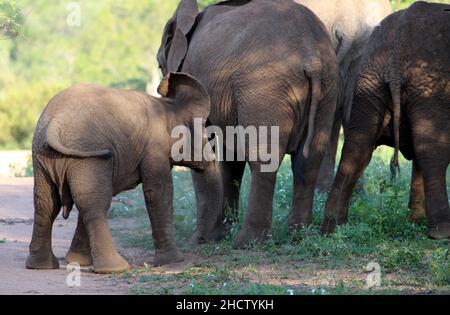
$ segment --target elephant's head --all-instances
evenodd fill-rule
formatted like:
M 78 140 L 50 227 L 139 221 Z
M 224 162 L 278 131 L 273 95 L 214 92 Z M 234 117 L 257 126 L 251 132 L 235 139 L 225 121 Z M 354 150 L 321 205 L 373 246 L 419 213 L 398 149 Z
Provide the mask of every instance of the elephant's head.
M 188 35 L 195 23 L 198 12 L 197 0 L 182 0 L 179 5 L 172 18 L 166 23 L 160 48 L 157 55 L 158 62 L 163 75 L 167 75 L 170 71 L 174 72 L 179 71 L 188 49 Z
M 217 228 L 220 224 L 222 214 L 223 196 L 221 175 L 218 164 L 208 147 L 208 140 L 205 136 L 205 123 L 210 111 L 210 97 L 200 82 L 188 74 L 170 72 L 160 84 L 158 91 L 168 107 L 168 121 L 170 132 L 174 138 L 171 139 L 171 159 L 173 164 L 190 167 L 196 172 L 205 192 L 205 196 L 201 198 L 197 195 L 197 206 L 203 210 L 198 212 L 196 239 L 200 242 L 220 238 Z M 186 131 L 189 135 L 191 141 L 186 141 Z M 184 136 L 179 140 L 180 133 Z M 189 150 L 188 154 L 183 150 Z
M 190 75 L 182 73 L 170 72 L 162 81 L 158 89 L 158 93 L 162 96 L 166 106 L 167 116 L 167 127 L 171 136 L 171 160 L 174 165 L 185 166 L 202 171 L 205 167 L 205 160 L 203 154 L 203 150 L 208 142 L 205 131 L 205 123 L 208 117 L 210 110 L 210 97 L 200 82 Z
M 210 6 L 201 13 L 199 13 L 197 0 L 181 0 L 179 5 L 173 16 L 167 23 L 164 30 L 161 44 L 157 56 L 158 63 L 163 75 L 167 75 L 171 71 L 176 72 L 181 70 L 184 60 L 188 51 L 190 39 L 194 31 L 200 24 L 204 24 L 213 19 L 218 15 L 224 13 L 237 7 L 245 5 L 253 0 L 233 0 L 223 1 Z

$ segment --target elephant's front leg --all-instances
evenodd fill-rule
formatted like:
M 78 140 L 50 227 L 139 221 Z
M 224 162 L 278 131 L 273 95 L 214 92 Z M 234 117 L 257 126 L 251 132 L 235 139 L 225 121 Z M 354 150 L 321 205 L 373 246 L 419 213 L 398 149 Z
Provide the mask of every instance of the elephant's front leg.
M 253 241 L 260 242 L 271 237 L 273 204 L 273 199 L 277 173 L 275 172 L 261 172 L 259 163 L 250 163 L 251 171 L 252 173 L 248 209 L 243 227 L 237 236 L 234 245 L 237 248 L 247 248 Z
M 412 170 L 411 181 L 410 196 L 409 203 L 410 215 L 409 220 L 414 223 L 419 223 L 425 216 L 425 197 L 423 176 L 422 171 L 419 167 L 418 163 L 415 161 L 413 161 Z
M 143 181 L 143 188 L 147 209 L 150 219 L 155 249 L 155 254 L 154 265 L 158 266 L 171 263 L 179 262 L 183 260 L 183 256 L 179 251 L 175 243 L 173 232 L 173 185 L 172 180 L 171 167 L 165 156 L 160 158 L 149 155 L 143 162 L 141 166 L 141 174 Z
M 89 238 L 87 233 L 86 228 L 80 215 L 78 217 L 78 221 L 75 233 L 69 250 L 66 256 L 66 263 L 77 263 L 81 266 L 91 266 L 93 263 L 90 244 L 89 243 Z

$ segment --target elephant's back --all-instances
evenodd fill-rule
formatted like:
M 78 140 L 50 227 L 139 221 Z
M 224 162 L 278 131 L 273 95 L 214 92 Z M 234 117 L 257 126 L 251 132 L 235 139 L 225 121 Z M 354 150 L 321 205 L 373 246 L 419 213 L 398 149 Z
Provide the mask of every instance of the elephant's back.
M 305 111 L 310 82 L 305 70 L 311 64 L 311 60 L 320 61 L 324 66 L 326 77 L 337 78 L 336 55 L 327 31 L 321 21 L 308 9 L 290 0 L 254 0 L 241 7 L 232 9 L 213 18 L 209 17 L 207 23 L 199 23 L 198 28 L 194 31 L 182 70 L 193 75 L 204 85 L 211 97 L 212 106 L 209 120 L 220 127 L 239 125 L 282 125 L 281 134 L 289 134 L 294 127 L 294 122 L 300 124 L 306 116 Z
M 441 94 L 443 90 L 448 96 L 450 88 L 445 86 L 450 79 L 450 5 L 417 2 L 407 9 L 388 16 L 375 30 L 371 36 L 365 56 L 365 67 L 370 67 L 375 63 L 385 66 L 385 72 L 398 66 L 400 67 L 405 87 L 410 87 L 414 94 L 419 93 L 424 95 Z
M 45 139 L 46 130 L 49 124 L 55 124 L 60 131 L 61 142 L 67 147 L 84 151 L 95 151 L 106 146 L 114 150 L 118 144 L 129 142 L 129 138 L 135 136 L 137 120 L 136 118 L 146 114 L 144 106 L 139 106 L 139 98 L 142 98 L 141 102 L 145 102 L 145 96 L 135 92 L 115 90 L 88 84 L 76 84 L 61 92 L 51 99 L 41 115 L 35 130 L 34 143 L 35 150 L 46 146 Z
M 211 18 L 206 10 L 203 18 L 207 19 L 206 23 L 199 22 L 197 29 L 193 32 L 185 64 L 194 64 L 196 68 L 202 68 L 206 71 L 211 71 L 215 66 L 224 67 L 223 62 L 230 68 L 235 64 L 244 63 L 254 68 L 263 65 L 267 68 L 290 67 L 293 62 L 299 65 L 308 53 L 308 47 L 314 46 L 325 53 L 332 56 L 334 53 L 328 33 L 320 20 L 308 9 L 289 0 L 260 0 L 251 2 L 241 7 L 226 11 Z

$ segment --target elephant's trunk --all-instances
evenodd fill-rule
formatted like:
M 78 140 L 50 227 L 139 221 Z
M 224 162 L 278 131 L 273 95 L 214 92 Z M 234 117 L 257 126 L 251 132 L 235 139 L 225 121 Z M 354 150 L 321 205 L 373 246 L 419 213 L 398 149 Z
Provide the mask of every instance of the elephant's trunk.
M 224 229 L 222 208 L 223 210 L 223 189 L 221 175 L 219 165 L 217 161 L 205 162 L 206 165 L 202 172 L 197 172 L 193 174 L 196 187 L 197 215 L 197 229 L 194 241 L 198 243 L 203 243 L 209 241 L 216 241 L 223 237 Z

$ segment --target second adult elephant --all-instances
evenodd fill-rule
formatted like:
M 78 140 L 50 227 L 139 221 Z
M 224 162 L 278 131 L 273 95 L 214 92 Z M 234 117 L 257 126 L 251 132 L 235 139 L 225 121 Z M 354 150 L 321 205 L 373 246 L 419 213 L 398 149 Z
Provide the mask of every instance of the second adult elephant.
M 273 197 L 278 167 L 285 154 L 292 154 L 292 166 L 294 173 L 294 190 L 292 208 L 289 218 L 290 227 L 305 226 L 311 223 L 314 188 L 320 165 L 327 147 L 334 118 L 338 91 L 338 69 L 333 45 L 322 23 L 310 10 L 289 0 L 242 0 L 226 1 L 209 7 L 199 14 L 196 0 L 183 0 L 172 18 L 167 23 L 158 55 L 159 64 L 164 74 L 175 69 L 184 71 L 197 77 L 210 94 L 212 103 L 209 122 L 225 131 L 227 126 L 256 127 L 279 127 L 278 143 L 272 142 L 270 133 L 266 143 L 259 141 L 259 147 L 276 145 L 276 161 L 275 171 L 263 172 L 261 168 L 265 163 L 260 158 L 253 160 L 249 159 L 249 153 L 259 149 L 247 143 L 245 161 L 221 162 L 224 191 L 224 201 L 232 210 L 232 216 L 237 217 L 240 184 L 247 160 L 252 173 L 248 209 L 245 222 L 235 241 L 235 247 L 246 247 L 250 242 L 263 240 L 271 233 Z M 197 196 L 197 208 L 200 216 L 206 212 L 203 203 L 204 185 L 200 178 L 194 177 Z M 223 139 L 223 151 L 237 152 L 236 144 L 229 145 L 227 139 Z M 217 231 L 223 230 L 223 226 L 218 225 Z
M 413 192 L 424 195 L 429 237 L 438 239 L 450 237 L 450 212 L 446 184 L 446 174 L 450 161 L 450 40 L 450 5 L 425 3 L 420 1 L 415 3 L 408 9 L 394 14 L 385 19 L 372 35 L 364 59 L 364 64 L 356 85 L 352 113 L 339 167 L 325 210 L 322 232 L 327 233 L 333 232 L 336 226 L 347 222 L 349 203 L 353 187 L 361 174 L 369 163 L 374 149 L 381 144 L 395 147 L 395 153 L 391 166 L 394 170 L 398 163 L 399 150 L 408 159 L 413 161 Z
M 359 71 L 363 51 L 367 45 L 368 40 L 374 29 L 383 19 L 392 13 L 391 5 L 389 0 L 294 0 L 294 1 L 307 7 L 313 11 L 321 20 L 325 25 L 332 38 L 333 45 L 336 51 L 339 68 L 341 83 L 341 92 L 338 101 L 338 112 L 331 136 L 330 145 L 321 168 L 317 182 L 317 188 L 322 191 L 328 191 L 333 183 L 334 175 L 335 159 L 338 145 L 341 123 L 346 127 L 350 118 L 351 107 L 354 87 Z

